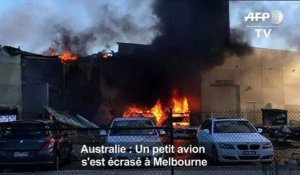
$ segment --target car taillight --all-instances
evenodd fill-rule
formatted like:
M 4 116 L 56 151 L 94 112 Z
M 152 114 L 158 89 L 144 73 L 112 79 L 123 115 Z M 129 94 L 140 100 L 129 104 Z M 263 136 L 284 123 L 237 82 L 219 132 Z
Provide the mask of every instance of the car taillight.
M 50 138 L 45 141 L 47 142 L 44 142 L 43 146 L 42 144 L 42 149 L 48 149 L 53 147 L 55 142 L 55 140 L 51 138 Z

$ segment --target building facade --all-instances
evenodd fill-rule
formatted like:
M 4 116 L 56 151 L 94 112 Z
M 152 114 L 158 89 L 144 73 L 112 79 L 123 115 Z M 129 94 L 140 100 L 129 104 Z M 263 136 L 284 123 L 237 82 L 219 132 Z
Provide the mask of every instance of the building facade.
M 215 111 L 222 110 L 237 111 L 237 112 L 250 110 L 254 111 L 264 108 L 271 109 L 275 108 L 280 109 L 300 109 L 300 52 L 294 52 L 257 48 L 253 48 L 253 52 L 251 54 L 240 57 L 232 56 L 225 59 L 222 65 L 217 66 L 210 70 L 202 72 L 202 76 L 201 101 L 202 111 Z
M 20 55 L 16 52 L 11 51 L 10 47 L 9 47 L 3 46 L 5 47 L 0 47 L 0 105 L 7 106 L 17 106 L 21 111 L 22 101 L 21 80 L 21 72 Z

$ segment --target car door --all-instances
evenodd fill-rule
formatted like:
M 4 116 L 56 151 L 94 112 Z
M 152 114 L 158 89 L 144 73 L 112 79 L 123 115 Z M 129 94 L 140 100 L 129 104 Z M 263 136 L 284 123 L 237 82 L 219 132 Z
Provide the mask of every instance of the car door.
M 198 141 L 199 145 L 205 147 L 205 151 L 210 154 L 211 154 L 212 136 L 211 138 L 212 132 L 212 122 L 211 120 L 207 120 L 201 125 L 198 135 Z M 209 130 L 209 133 L 203 131 L 206 129 Z

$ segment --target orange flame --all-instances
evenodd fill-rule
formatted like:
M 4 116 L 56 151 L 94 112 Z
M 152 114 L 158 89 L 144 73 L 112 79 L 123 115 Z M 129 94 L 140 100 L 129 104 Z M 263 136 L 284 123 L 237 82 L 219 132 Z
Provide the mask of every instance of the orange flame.
M 154 118 L 157 126 L 162 126 L 167 118 L 168 112 L 168 107 L 163 107 L 160 100 L 157 100 L 157 101 L 154 106 L 150 108 L 141 107 L 135 106 L 137 105 L 132 105 L 126 108 L 124 114 L 123 112 L 123 117 L 143 117 Z M 179 124 L 183 124 L 186 125 L 186 123 L 189 123 L 189 116 L 190 112 L 187 98 L 185 97 L 180 98 L 175 94 L 173 94 L 173 96 L 170 101 L 171 106 L 172 104 L 173 110 L 173 117 L 183 117 L 183 122 L 179 122 Z
M 58 57 L 64 62 L 74 60 L 75 60 L 79 57 L 72 55 L 72 53 L 71 52 L 67 50 L 68 51 L 66 51 L 61 55 Z
M 172 116 L 180 116 L 180 114 L 184 113 L 188 113 L 190 112 L 189 109 L 188 101 L 186 97 L 180 98 L 174 98 L 173 96 L 172 100 L 173 106 L 173 111 L 174 115 Z
M 155 123 L 159 126 L 161 126 L 163 122 L 166 118 L 165 114 L 162 108 L 162 106 L 160 101 L 159 99 L 153 107 L 152 107 L 150 111 L 151 111 L 151 112 L 155 117 L 157 123 Z
M 154 106 L 150 109 L 142 108 L 138 107 L 135 105 L 129 106 L 125 111 L 123 114 L 123 117 L 141 117 L 154 118 L 156 123 L 156 125 L 160 126 L 162 124 L 163 120 L 165 114 L 164 114 L 160 100 L 158 100 Z
M 68 50 L 64 51 L 64 53 L 60 55 L 59 54 L 55 49 L 51 49 L 45 53 L 43 54 L 46 56 L 58 56 L 62 62 L 65 62 L 74 60 L 78 59 L 78 57 L 72 54 L 71 51 Z

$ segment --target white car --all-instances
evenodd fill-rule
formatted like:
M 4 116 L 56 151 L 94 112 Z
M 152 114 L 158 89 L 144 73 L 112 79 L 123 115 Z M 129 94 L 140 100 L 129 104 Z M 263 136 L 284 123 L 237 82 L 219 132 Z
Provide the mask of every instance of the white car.
M 261 135 L 262 129 L 256 129 L 250 122 L 245 119 L 241 118 L 237 119 L 223 118 L 212 118 L 203 122 L 197 133 L 197 137 L 199 145 L 204 147 L 206 155 L 213 160 L 214 163 L 223 162 L 253 162 L 272 163 L 274 156 L 274 152 L 272 143 L 268 139 Z
M 140 158 L 142 160 L 149 159 L 152 163 L 153 157 L 163 157 L 163 154 L 152 154 L 152 147 L 159 147 L 163 146 L 159 136 L 167 133 L 163 130 L 158 130 L 153 127 L 155 127 L 152 120 L 148 118 L 142 117 L 130 117 L 128 118 L 115 118 L 110 126 L 110 130 L 107 135 L 106 140 L 106 145 L 109 146 L 118 145 L 126 147 L 126 153 L 114 154 L 108 154 L 109 158 L 124 159 L 136 159 Z M 141 145 L 145 147 L 149 147 L 151 152 L 147 153 L 137 153 L 135 147 L 136 145 L 140 146 Z M 102 135 L 106 133 L 102 133 Z

